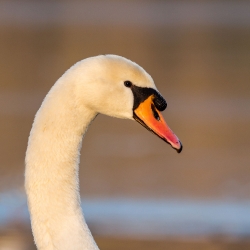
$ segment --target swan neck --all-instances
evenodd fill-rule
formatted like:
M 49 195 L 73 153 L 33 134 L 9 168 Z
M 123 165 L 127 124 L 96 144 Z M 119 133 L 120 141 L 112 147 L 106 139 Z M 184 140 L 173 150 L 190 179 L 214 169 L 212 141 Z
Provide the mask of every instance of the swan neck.
M 81 146 L 83 136 L 89 125 L 97 114 L 83 105 L 78 103 L 75 93 L 75 87 L 73 83 L 66 82 L 61 79 L 52 88 L 45 99 L 35 118 L 30 135 L 26 155 L 25 185 L 31 217 L 32 230 L 38 250 L 50 250 L 55 249 L 66 250 L 76 250 L 80 249 L 93 250 L 99 250 L 90 232 L 82 214 L 80 203 L 79 184 L 78 172 Z

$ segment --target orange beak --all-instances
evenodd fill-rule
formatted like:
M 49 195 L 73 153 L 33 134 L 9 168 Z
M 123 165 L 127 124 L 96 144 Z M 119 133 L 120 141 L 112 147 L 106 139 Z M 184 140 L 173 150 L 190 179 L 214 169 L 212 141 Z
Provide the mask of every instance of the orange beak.
M 176 149 L 179 154 L 182 150 L 182 145 L 179 139 L 178 138 L 172 131 L 169 127 L 164 120 L 162 115 L 161 114 L 156 108 L 153 102 L 153 95 L 150 95 L 145 101 L 141 102 L 139 106 L 134 110 L 134 119 L 150 131 L 152 132 L 168 143 L 172 146 L 172 148 Z

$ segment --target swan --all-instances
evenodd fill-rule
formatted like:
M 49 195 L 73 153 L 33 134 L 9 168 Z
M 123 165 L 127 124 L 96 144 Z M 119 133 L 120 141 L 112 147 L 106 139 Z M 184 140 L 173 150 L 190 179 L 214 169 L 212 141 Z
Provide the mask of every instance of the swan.
M 99 113 L 114 117 L 135 120 L 169 144 L 180 153 L 182 149 L 182 144 L 165 122 L 161 113 L 168 105 L 157 89 L 151 76 L 141 67 L 135 63 L 120 56 L 112 55 L 101 55 L 82 60 L 66 71 L 56 82 L 44 99 L 40 108 L 36 114 L 29 137 L 25 160 L 25 187 L 31 220 L 31 225 L 35 243 L 39 250 L 99 250 L 86 223 L 80 207 L 79 180 L 78 176 L 80 151 L 83 137 L 89 125 Z

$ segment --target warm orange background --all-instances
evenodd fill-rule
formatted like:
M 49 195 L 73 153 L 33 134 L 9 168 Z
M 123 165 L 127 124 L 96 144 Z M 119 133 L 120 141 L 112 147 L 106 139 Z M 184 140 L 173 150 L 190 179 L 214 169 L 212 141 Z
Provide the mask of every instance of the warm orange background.
M 250 21 L 245 24 L 235 24 L 231 21 L 224 24 L 214 22 L 210 23 L 200 22 L 194 18 L 192 12 L 186 13 L 184 17 L 192 21 L 185 23 L 173 9 L 174 22 L 163 19 L 160 23 L 150 15 L 145 23 L 139 16 L 147 11 L 151 13 L 166 8 L 163 1 L 154 1 L 154 5 L 163 4 L 161 8 L 147 9 L 150 2 L 136 1 L 121 1 L 122 5 L 111 3 L 88 2 L 81 8 L 89 8 L 91 18 L 87 20 L 82 17 L 73 22 L 67 22 L 69 16 L 74 15 L 74 2 L 67 1 L 71 8 L 55 9 L 48 5 L 48 13 L 53 12 L 50 16 L 55 16 L 59 21 L 38 22 L 36 18 L 27 21 L 18 21 L 20 17 L 11 16 L 11 11 L 18 13 L 18 6 L 6 7 L 5 2 L 0 3 L 2 18 L 0 17 L 0 176 L 0 192 L 12 189 L 23 189 L 24 157 L 29 133 L 33 118 L 45 95 L 57 79 L 74 63 L 86 57 L 102 54 L 117 54 L 135 61 L 150 73 L 163 96 L 167 99 L 168 107 L 163 114 L 168 124 L 181 140 L 184 147 L 183 152 L 179 155 L 162 141 L 134 122 L 110 118 L 100 115 L 90 127 L 83 143 L 81 159 L 80 176 L 81 193 L 83 197 L 96 197 L 169 198 L 236 200 L 249 200 L 250 195 Z M 133 13 L 128 12 L 126 18 L 132 22 L 119 20 L 119 12 L 124 17 L 126 2 Z M 110 21 L 98 20 L 99 13 L 110 12 Z M 229 18 L 234 15 L 242 16 L 237 7 L 234 14 L 228 14 Z M 42 21 L 50 18 L 42 15 L 47 12 L 41 8 Z M 242 1 L 230 1 L 240 5 Z M 29 11 L 33 8 L 26 10 L 29 18 Z M 54 3 L 63 4 L 60 0 Z M 106 16 L 100 13 L 101 19 Z M 170 2 L 168 9 L 173 7 Z M 139 22 L 135 21 L 138 14 Z

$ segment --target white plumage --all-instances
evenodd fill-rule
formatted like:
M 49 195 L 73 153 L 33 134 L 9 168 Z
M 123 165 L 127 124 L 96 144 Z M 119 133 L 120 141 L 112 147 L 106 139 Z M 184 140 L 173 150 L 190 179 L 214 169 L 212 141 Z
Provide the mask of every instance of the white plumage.
M 38 250 L 97 250 L 98 248 L 88 228 L 81 211 L 78 178 L 79 157 L 83 136 L 91 122 L 98 113 L 120 118 L 133 119 L 133 109 L 134 97 L 132 91 L 123 84 L 126 79 L 141 87 L 156 89 L 152 78 L 138 65 L 122 57 L 110 55 L 88 58 L 77 63 L 67 71 L 55 84 L 48 93 L 36 115 L 30 135 L 26 155 L 25 185 L 31 219 L 33 234 Z

